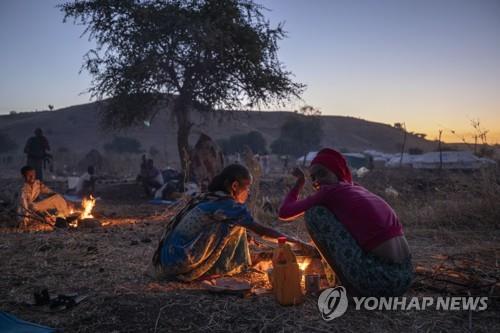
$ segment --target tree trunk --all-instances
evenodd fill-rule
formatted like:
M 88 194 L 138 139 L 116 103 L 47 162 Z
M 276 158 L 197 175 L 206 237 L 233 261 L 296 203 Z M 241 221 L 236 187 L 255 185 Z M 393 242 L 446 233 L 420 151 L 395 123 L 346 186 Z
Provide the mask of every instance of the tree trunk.
M 189 181 L 189 166 L 190 162 L 189 153 L 190 150 L 189 145 L 189 137 L 190 131 L 192 124 L 189 119 L 189 105 L 181 100 L 179 100 L 175 105 L 173 112 L 174 112 L 177 122 L 178 127 L 177 132 L 177 144 L 179 156 L 184 177 L 184 182 Z

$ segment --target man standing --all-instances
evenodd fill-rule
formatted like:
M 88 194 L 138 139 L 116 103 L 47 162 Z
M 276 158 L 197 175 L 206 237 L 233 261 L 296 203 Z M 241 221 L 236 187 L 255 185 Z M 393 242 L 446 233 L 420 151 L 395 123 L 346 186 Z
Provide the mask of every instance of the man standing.
M 50 147 L 47 138 L 44 136 L 41 127 L 34 130 L 35 136 L 28 139 L 24 149 L 24 153 L 27 154 L 27 165 L 32 167 L 36 172 L 37 179 L 43 180 L 43 168 L 45 159 L 49 158 L 48 150 L 50 152 Z
M 23 216 L 23 225 L 26 226 L 30 223 L 31 217 L 39 218 L 43 218 L 48 222 L 52 222 L 50 218 L 48 218 L 46 212 L 49 210 L 53 210 L 57 211 L 57 216 L 65 217 L 69 215 L 71 211 L 71 209 L 65 199 L 61 195 L 56 193 L 49 188 L 41 181 L 36 178 L 36 172 L 34 168 L 30 166 L 25 166 L 21 169 L 21 173 L 24 179 L 24 183 L 20 194 L 18 212 L 20 216 Z M 41 199 L 39 195 L 47 195 L 47 198 Z

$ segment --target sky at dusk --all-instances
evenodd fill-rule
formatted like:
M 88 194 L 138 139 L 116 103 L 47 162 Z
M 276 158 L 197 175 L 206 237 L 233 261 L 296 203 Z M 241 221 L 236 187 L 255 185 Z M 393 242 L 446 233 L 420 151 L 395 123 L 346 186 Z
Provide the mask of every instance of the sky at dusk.
M 303 102 L 319 108 L 324 114 L 351 116 L 384 123 L 405 122 L 409 131 L 427 133 L 430 139 L 434 139 L 439 129 L 443 129 L 446 141 L 460 141 L 463 135 L 470 135 L 472 131 L 471 120 L 479 119 L 484 128 L 489 130 L 489 143 L 500 142 L 500 0 L 395 0 L 391 1 L 379 0 L 264 0 L 258 2 L 270 9 L 264 13 L 273 23 L 284 22 L 288 37 L 280 43 L 279 55 L 286 68 L 294 73 L 297 81 L 307 84 Z M 83 55 L 94 45 L 85 38 L 80 38 L 83 28 L 70 23 L 62 23 L 63 14 L 54 6 L 62 1 L 48 0 L 0 0 L 0 112 L 43 110 L 51 103 L 57 108 L 89 102 L 90 95 L 84 93 L 90 84 L 90 76 L 86 72 L 79 73 Z M 287 106 L 291 110 L 298 108 L 300 103 Z M 450 130 L 454 130 L 459 134 L 453 135 Z

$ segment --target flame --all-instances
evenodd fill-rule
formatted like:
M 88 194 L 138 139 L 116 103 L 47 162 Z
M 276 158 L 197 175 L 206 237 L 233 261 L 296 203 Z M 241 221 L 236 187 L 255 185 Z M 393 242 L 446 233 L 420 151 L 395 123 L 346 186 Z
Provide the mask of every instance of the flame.
M 260 260 L 256 265 L 255 263 L 254 268 L 263 272 L 266 272 L 268 269 L 273 268 L 272 261 L 270 260 Z
M 91 214 L 92 210 L 95 205 L 96 199 L 91 195 L 90 194 L 89 198 L 83 198 L 82 203 L 83 211 L 80 216 L 80 219 L 91 218 L 93 218 L 93 215 Z
M 311 262 L 311 258 L 305 258 L 302 262 L 298 263 L 299 267 L 299 268 L 301 271 L 305 271 L 310 264 Z

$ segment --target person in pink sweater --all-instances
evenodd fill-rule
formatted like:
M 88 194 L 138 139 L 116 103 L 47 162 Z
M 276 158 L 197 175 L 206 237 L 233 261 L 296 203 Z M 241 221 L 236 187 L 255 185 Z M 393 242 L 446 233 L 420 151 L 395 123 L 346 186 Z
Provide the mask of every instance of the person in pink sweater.
M 286 196 L 279 210 L 280 220 L 290 221 L 305 214 L 306 225 L 312 239 L 321 254 L 336 273 L 347 290 L 354 294 L 368 296 L 402 295 L 409 287 L 413 279 L 413 268 L 408 244 L 404 235 L 402 226 L 395 212 L 383 199 L 357 184 L 353 183 L 351 173 L 342 154 L 332 149 L 326 148 L 320 151 L 311 163 L 309 171 L 316 193 L 299 201 L 299 194 L 305 182 L 304 172 L 297 168 L 292 173 L 297 179 L 295 185 Z

